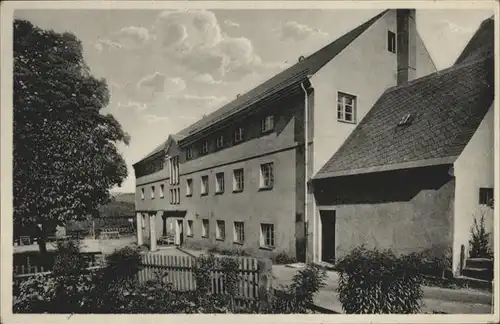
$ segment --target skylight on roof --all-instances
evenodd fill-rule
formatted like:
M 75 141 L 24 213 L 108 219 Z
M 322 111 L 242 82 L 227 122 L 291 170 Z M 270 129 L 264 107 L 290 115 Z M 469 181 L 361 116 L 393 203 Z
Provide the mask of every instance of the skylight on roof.
M 398 121 L 398 126 L 410 125 L 412 123 L 413 119 L 413 118 L 412 114 L 408 114 L 404 116 L 403 116 L 399 122 Z

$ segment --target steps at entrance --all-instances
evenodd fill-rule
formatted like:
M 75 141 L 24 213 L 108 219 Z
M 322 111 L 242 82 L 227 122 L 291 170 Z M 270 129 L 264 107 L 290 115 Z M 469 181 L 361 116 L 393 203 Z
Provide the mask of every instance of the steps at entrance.
M 493 281 L 493 260 L 484 258 L 468 258 L 466 262 L 465 266 L 462 271 L 462 276 L 478 279 L 489 281 Z

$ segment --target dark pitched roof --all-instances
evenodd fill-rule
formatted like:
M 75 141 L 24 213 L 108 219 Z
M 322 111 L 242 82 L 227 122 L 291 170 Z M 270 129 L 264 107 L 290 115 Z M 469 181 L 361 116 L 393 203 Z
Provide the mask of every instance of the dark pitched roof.
M 493 16 L 483 21 L 480 25 L 478 29 L 467 44 L 462 52 L 454 64 L 458 64 L 479 59 L 479 58 L 488 56 L 493 54 L 494 48 L 494 21 Z
M 279 91 L 284 89 L 307 76 L 315 73 L 335 57 L 353 41 L 372 25 L 376 21 L 385 14 L 389 10 L 385 10 L 366 22 L 304 59 L 268 80 L 246 93 L 237 97 L 236 99 L 203 118 L 199 121 L 182 130 L 177 134 L 188 136 L 198 132 L 207 127 L 233 114 L 245 109 Z
M 175 141 L 176 142 L 184 138 L 184 136 L 179 134 L 173 134 L 168 137 L 166 141 L 157 146 L 154 150 L 149 153 L 143 158 L 134 164 L 135 165 L 167 149 L 168 146 L 171 141 Z
M 316 179 L 428 165 L 453 163 L 469 141 L 493 102 L 494 90 L 494 64 L 493 55 L 475 61 L 468 61 L 450 68 L 413 81 L 407 84 L 388 89 L 378 100 L 374 106 L 338 150 L 315 176 Z M 398 126 L 398 122 L 408 114 L 413 115 L 413 123 L 403 126 Z

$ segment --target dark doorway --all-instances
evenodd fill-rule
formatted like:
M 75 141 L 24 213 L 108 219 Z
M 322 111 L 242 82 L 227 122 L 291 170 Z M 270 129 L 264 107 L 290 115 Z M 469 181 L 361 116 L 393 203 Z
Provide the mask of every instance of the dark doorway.
M 335 262 L 335 232 L 336 214 L 334 210 L 320 210 L 321 224 L 322 232 L 322 261 L 333 263 Z
M 163 215 L 162 218 L 162 236 L 167 236 L 167 219 L 166 215 Z
M 182 246 L 184 241 L 183 224 L 183 220 L 177 220 L 179 233 L 179 245 Z

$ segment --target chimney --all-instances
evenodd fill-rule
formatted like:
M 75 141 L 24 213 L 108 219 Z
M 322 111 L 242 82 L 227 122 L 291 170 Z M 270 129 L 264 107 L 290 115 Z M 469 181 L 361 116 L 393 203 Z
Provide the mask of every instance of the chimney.
M 408 82 L 416 78 L 416 45 L 417 35 L 415 15 L 415 9 L 396 9 L 397 23 L 397 84 L 400 85 Z

